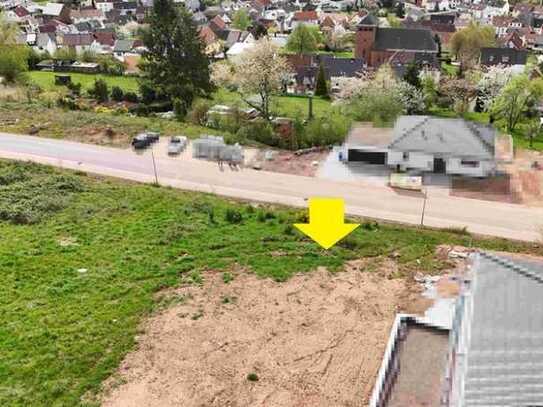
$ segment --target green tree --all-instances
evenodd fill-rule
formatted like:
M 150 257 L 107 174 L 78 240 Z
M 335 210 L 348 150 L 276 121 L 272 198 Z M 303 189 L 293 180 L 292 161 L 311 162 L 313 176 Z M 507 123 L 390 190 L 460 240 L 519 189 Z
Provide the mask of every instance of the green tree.
M 242 30 L 246 30 L 251 26 L 252 22 L 245 8 L 241 8 L 237 11 L 236 11 L 233 17 L 232 22 L 232 26 L 237 29 Z
M 197 28 L 189 12 L 183 8 L 177 8 L 172 0 L 156 0 L 151 13 L 148 18 L 149 28 L 144 32 L 143 43 L 147 49 L 144 53 L 140 67 L 143 83 L 148 83 L 156 89 L 156 93 L 163 95 L 168 99 L 181 101 L 186 112 L 196 96 L 207 96 L 212 90 L 210 79 L 209 61 L 204 52 L 204 46 L 198 35 Z
M 28 61 L 29 47 L 18 45 L 0 45 L 0 77 L 2 77 L 6 83 L 22 82 L 25 78 L 25 75 L 28 70 Z
M 413 86 L 418 89 L 420 89 L 422 85 L 421 86 L 420 73 L 420 66 L 414 61 L 413 61 L 407 65 L 406 71 L 403 78 L 405 81 Z
M 495 45 L 495 29 L 491 26 L 483 26 L 472 22 L 468 27 L 456 32 L 451 38 L 450 43 L 451 50 L 461 64 L 468 68 L 474 66 L 478 61 L 481 48 L 486 47 L 490 47 Z
M 543 95 L 543 79 L 530 79 L 528 75 L 523 74 L 516 76 L 510 80 L 508 84 L 504 87 L 494 103 L 491 110 L 492 114 L 498 117 L 503 117 L 506 121 L 508 131 L 513 132 L 519 122 L 529 114 L 528 110 L 530 106 L 535 105 L 540 102 Z
M 294 30 L 288 38 L 286 47 L 288 51 L 297 53 L 298 54 L 307 54 L 312 53 L 316 51 L 318 47 L 318 39 L 314 29 L 313 30 L 305 24 L 298 24 Z
M 315 91 L 315 95 L 318 96 L 325 97 L 327 98 L 329 96 L 328 91 L 328 87 L 327 85 L 325 72 L 324 65 L 321 63 L 319 67 L 316 84 Z

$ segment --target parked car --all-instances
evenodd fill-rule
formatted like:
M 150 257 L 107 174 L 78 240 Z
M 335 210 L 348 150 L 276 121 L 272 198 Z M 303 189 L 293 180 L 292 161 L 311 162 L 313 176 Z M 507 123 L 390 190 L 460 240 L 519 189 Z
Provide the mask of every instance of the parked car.
M 144 149 L 148 147 L 152 142 L 151 141 L 148 137 L 146 133 L 140 133 L 133 138 L 131 143 L 134 149 Z
M 169 143 L 168 148 L 168 155 L 175 155 L 179 154 L 183 151 L 187 144 L 187 137 L 183 136 L 172 136 Z
M 160 134 L 161 133 L 155 132 L 146 132 L 146 134 L 149 140 L 153 143 L 159 140 Z
M 160 133 L 156 132 L 142 132 L 144 133 L 140 133 L 133 138 L 131 143 L 134 148 L 137 149 L 144 149 L 146 148 L 153 143 L 159 140 Z

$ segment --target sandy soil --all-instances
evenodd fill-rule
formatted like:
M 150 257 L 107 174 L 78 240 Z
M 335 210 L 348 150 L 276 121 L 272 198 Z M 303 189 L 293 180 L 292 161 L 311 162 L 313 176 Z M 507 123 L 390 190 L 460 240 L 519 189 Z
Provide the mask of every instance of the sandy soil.
M 388 278 L 395 266 L 393 262 L 387 260 L 378 271 L 363 272 L 367 261 L 349 262 L 344 272 L 332 274 L 324 269 L 294 277 L 283 283 L 258 278 L 249 272 L 236 271 L 234 280 L 227 284 L 223 282 L 221 273 L 207 271 L 202 287 L 185 286 L 166 294 L 181 302 L 150 319 L 144 325 L 144 334 L 138 338 L 137 350 L 127 356 L 120 368 L 118 374 L 107 383 L 103 407 L 140 406 L 231 406 L 270 406 L 353 407 L 366 405 L 379 367 L 392 322 L 397 311 L 411 311 L 422 306 L 414 301 L 413 285 L 402 280 Z M 258 381 L 251 381 L 246 377 L 251 373 L 257 374 Z
M 313 163 L 319 163 L 325 160 L 329 153 L 329 150 L 314 152 L 296 156 L 294 152 L 285 150 L 273 150 L 274 154 L 272 160 L 265 160 L 265 150 L 261 150 L 254 156 L 249 164 L 251 166 L 256 163 L 260 165 L 262 170 L 276 172 L 314 177 L 319 166 Z
M 451 196 L 455 196 L 501 202 L 516 203 L 534 206 L 543 206 L 543 169 L 532 168 L 535 161 L 543 167 L 543 154 L 535 151 L 525 150 L 518 150 L 513 161 L 509 163 L 500 166 L 500 170 L 507 174 L 499 176 L 483 179 L 473 179 L 462 177 L 454 177 L 452 183 Z

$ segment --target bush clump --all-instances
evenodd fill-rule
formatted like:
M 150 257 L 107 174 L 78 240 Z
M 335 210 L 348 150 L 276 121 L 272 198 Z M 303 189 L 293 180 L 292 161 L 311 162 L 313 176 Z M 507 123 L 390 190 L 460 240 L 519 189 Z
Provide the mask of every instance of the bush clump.
M 112 89 L 111 93 L 111 97 L 113 100 L 118 102 L 123 101 L 124 97 L 124 93 L 122 89 L 121 88 L 117 86 L 113 86 Z
M 232 223 L 241 223 L 243 219 L 241 212 L 237 210 L 232 208 L 228 208 L 226 211 L 225 218 L 227 222 Z

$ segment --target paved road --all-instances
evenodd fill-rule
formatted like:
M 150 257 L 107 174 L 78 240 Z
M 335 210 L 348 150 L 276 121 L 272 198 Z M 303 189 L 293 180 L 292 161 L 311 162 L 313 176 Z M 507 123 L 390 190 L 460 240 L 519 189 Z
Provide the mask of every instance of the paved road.
M 231 197 L 303 207 L 307 205 L 306 199 L 315 196 L 340 197 L 345 199 L 348 214 L 413 224 L 420 224 L 423 204 L 422 194 L 413 193 L 399 193 L 388 188 L 357 183 L 345 183 L 306 177 L 245 169 L 233 172 L 226 165 L 222 172 L 215 163 L 191 159 L 169 158 L 157 154 L 157 171 L 160 184 L 188 190 L 202 191 Z M 138 155 L 132 151 L 66 141 L 0 133 L 0 157 L 21 160 L 30 160 L 41 163 L 144 182 L 152 182 L 154 178 L 153 164 L 150 151 Z M 543 209 L 503 203 L 497 203 L 445 196 L 431 195 L 427 200 L 424 225 L 436 227 L 467 227 L 470 232 L 528 241 L 541 241 L 543 228 Z

